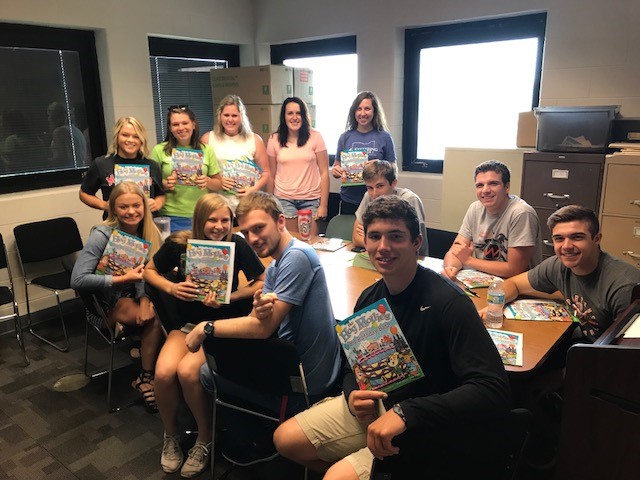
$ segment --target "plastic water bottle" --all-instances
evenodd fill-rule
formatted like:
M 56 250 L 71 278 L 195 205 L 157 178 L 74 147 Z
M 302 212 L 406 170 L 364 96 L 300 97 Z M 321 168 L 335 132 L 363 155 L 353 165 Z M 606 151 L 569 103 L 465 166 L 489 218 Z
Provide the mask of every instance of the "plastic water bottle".
M 505 301 L 505 293 L 503 285 L 503 280 L 495 276 L 493 281 L 489 287 L 487 293 L 487 309 L 485 317 L 485 324 L 487 328 L 501 328 L 503 325 L 503 313 Z

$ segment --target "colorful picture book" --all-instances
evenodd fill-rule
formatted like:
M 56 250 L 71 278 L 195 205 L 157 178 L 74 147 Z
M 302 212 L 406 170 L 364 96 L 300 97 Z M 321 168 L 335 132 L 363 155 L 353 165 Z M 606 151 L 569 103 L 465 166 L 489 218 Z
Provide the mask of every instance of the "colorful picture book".
M 320 238 L 314 243 L 310 245 L 317 250 L 334 252 L 351 242 L 349 242 L 339 238 L 328 238 Z
M 494 329 L 487 329 L 500 355 L 504 365 L 521 366 L 523 365 L 523 334 L 514 332 Z
M 494 276 L 490 274 L 472 269 L 461 269 L 456 276 L 456 279 L 462 283 L 469 289 L 476 288 L 489 287 L 493 280 Z
M 114 229 L 109 239 L 102 256 L 96 268 L 95 274 L 104 275 L 122 276 L 132 269 L 144 263 L 147 259 L 151 243 L 137 237 L 116 229 Z
M 177 179 L 176 181 L 178 185 L 192 186 L 196 186 L 196 179 L 203 174 L 204 151 L 180 147 L 173 150 L 172 157 L 172 169 L 176 174 Z
M 424 376 L 423 372 L 386 300 L 382 299 L 366 307 L 343 320 L 337 322 L 336 329 L 340 341 L 361 390 L 380 390 L 388 392 L 420 378 Z
M 371 261 L 367 252 L 360 252 L 355 255 L 352 262 L 353 266 L 364 268 L 372 270 L 376 270 Z
M 342 185 L 347 186 L 364 185 L 363 175 L 363 171 L 365 163 L 368 159 L 368 154 L 366 151 L 354 150 L 340 152 L 340 160 L 341 166 L 345 174 L 342 180 Z
M 116 185 L 124 181 L 130 181 L 137 184 L 142 190 L 147 198 L 150 198 L 151 187 L 152 183 L 148 165 L 126 164 L 114 164 L 114 179 Z
M 229 304 L 233 281 L 234 263 L 235 243 L 215 241 L 189 239 L 187 245 L 185 266 L 186 280 L 195 283 L 198 289 L 197 300 L 203 301 L 210 292 L 214 293 L 216 302 L 223 304 Z
M 573 321 L 573 319 L 564 305 L 558 302 L 552 300 L 536 299 L 520 299 L 512 302 L 505 306 L 504 313 L 506 319 L 549 321 L 561 321 L 568 322 Z
M 244 159 L 224 160 L 219 160 L 219 161 L 224 177 L 232 178 L 234 182 L 232 193 L 235 193 L 242 189 L 249 187 L 254 186 L 261 176 L 262 171 L 250 158 L 242 158 Z

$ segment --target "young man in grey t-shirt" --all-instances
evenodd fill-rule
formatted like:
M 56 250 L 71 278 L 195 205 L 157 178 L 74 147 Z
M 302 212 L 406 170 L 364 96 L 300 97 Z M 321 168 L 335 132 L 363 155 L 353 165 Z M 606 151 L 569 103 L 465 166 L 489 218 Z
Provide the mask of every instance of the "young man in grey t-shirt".
M 569 205 L 558 210 L 550 216 L 547 223 L 551 231 L 556 255 L 547 259 L 535 268 L 506 280 L 504 284 L 506 302 L 512 301 L 521 295 L 540 297 L 548 297 L 558 290 L 562 295 L 571 315 L 579 321 L 583 338 L 590 342 L 594 341 L 630 303 L 632 288 L 640 282 L 640 270 L 627 263 L 608 254 L 600 249 L 601 234 L 599 230 L 599 222 L 594 212 L 581 206 Z
M 542 259 L 542 239 L 539 221 L 535 210 L 519 197 L 509 194 L 510 180 L 510 171 L 506 165 L 493 159 L 477 166 L 475 170 L 475 187 L 478 200 L 471 204 L 465 216 L 460 230 L 443 262 L 443 273 L 452 280 L 462 268 L 474 269 L 505 278 L 518 274 L 538 264 Z

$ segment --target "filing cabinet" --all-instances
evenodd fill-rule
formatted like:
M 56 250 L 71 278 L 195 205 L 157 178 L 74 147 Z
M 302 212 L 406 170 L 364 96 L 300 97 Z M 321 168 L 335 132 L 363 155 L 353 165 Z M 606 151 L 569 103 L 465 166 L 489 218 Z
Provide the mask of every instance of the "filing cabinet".
M 640 267 L 640 155 L 615 154 L 606 156 L 601 202 L 602 206 L 600 220 L 603 237 L 601 242 L 603 250 L 635 266 Z
M 533 151 L 524 153 L 523 160 L 523 167 L 521 197 L 536 210 L 541 225 L 543 241 L 543 258 L 554 255 L 551 233 L 546 225 L 547 218 L 557 209 L 570 204 L 578 204 L 593 210 L 598 214 L 600 201 L 605 154 L 559 153 Z

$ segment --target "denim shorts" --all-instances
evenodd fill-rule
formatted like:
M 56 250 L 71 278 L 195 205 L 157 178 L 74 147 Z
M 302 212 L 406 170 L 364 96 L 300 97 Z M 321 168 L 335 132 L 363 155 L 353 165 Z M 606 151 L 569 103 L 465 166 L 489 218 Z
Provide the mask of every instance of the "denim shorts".
M 170 220 L 170 227 L 171 233 L 182 230 L 192 230 L 192 217 L 187 217 L 169 216 Z
M 296 218 L 297 216 L 298 210 L 311 209 L 312 211 L 312 217 L 316 215 L 320 203 L 320 199 L 302 200 L 296 200 L 278 198 L 282 205 L 285 217 L 286 218 Z

